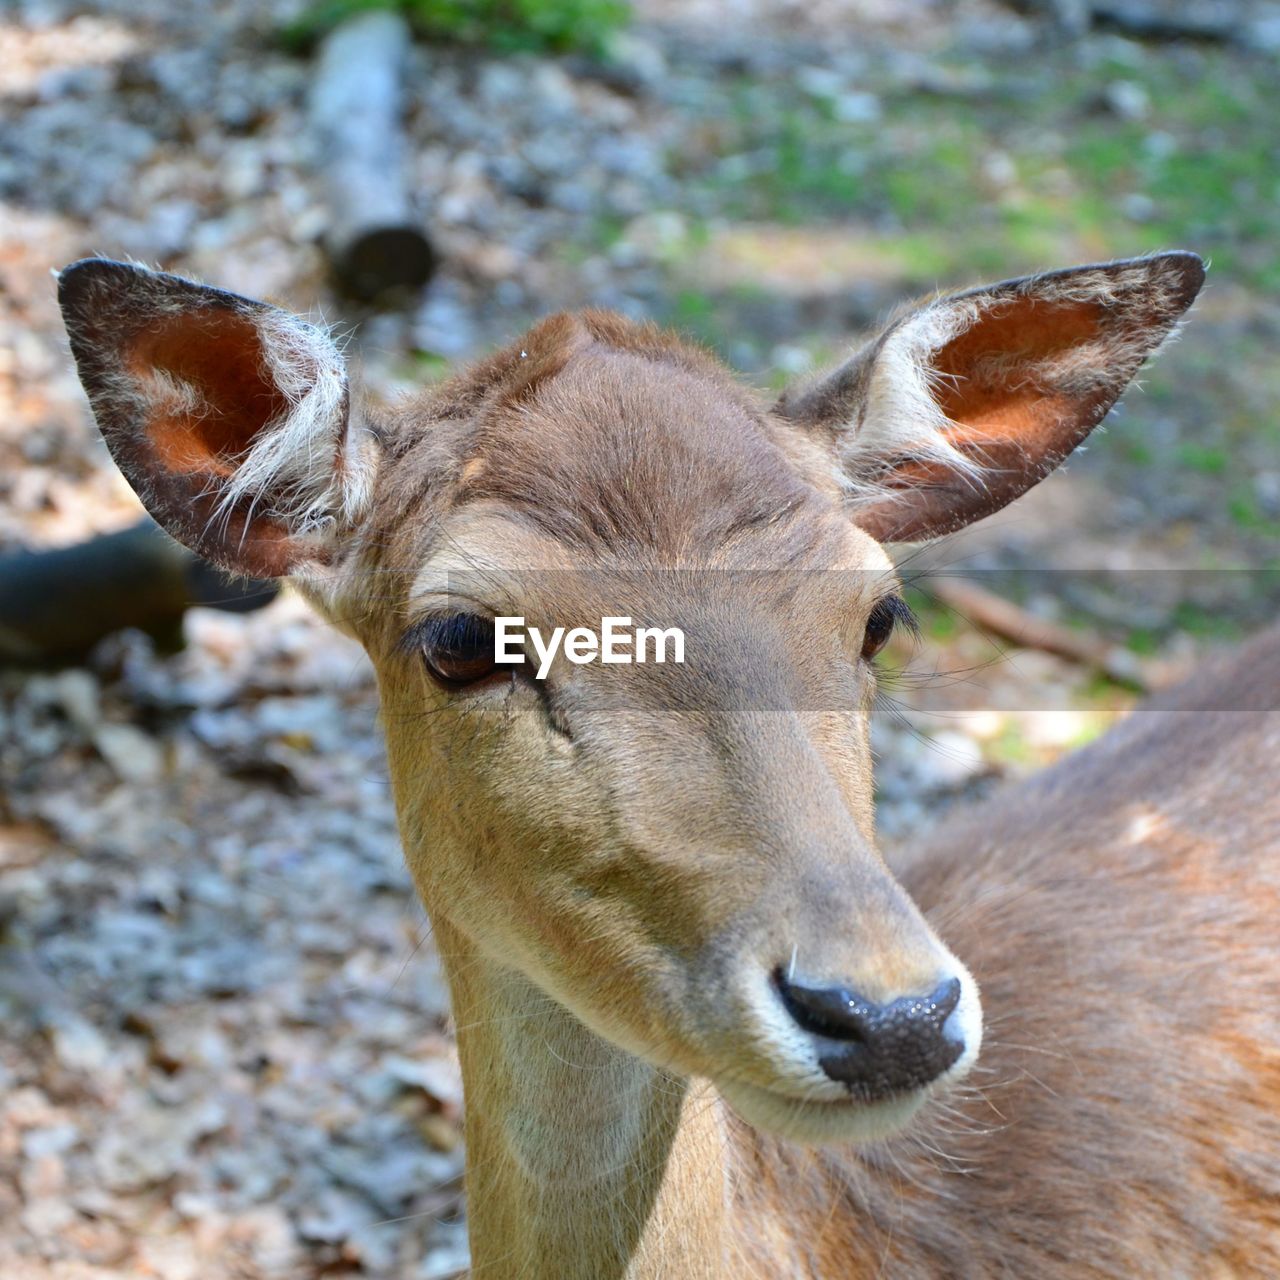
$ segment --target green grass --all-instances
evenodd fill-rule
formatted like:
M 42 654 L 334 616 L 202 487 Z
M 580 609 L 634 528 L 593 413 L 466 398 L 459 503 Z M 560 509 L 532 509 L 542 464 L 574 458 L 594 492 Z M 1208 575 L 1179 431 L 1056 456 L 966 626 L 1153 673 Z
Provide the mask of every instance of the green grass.
M 1139 467 L 1149 467 L 1157 461 L 1155 451 L 1146 442 L 1128 435 L 1112 434 L 1098 438 L 1107 442 L 1115 441 L 1111 446 L 1126 462 Z
M 1178 602 L 1173 611 L 1171 622 L 1173 629 L 1203 640 L 1214 641 L 1234 641 L 1240 639 L 1243 633 L 1241 623 L 1222 607 L 1208 607 L 1189 600 Z
M 716 319 L 717 307 L 715 299 L 709 294 L 700 290 L 685 289 L 677 293 L 671 305 L 669 320 L 674 326 L 700 341 L 715 342 L 720 335 L 721 329 Z
M 1209 475 L 1220 475 L 1225 473 L 1228 469 L 1230 459 L 1225 449 L 1221 447 L 1190 442 L 1177 446 L 1176 459 L 1181 466 Z
M 988 754 L 995 762 L 1026 767 L 1036 762 L 1036 751 L 1029 742 L 1022 726 L 1012 717 L 1005 721 L 998 735 L 988 747 Z
M 597 55 L 606 49 L 609 37 L 628 22 L 631 13 L 627 0 L 316 0 L 283 32 L 287 43 L 304 47 L 349 17 L 372 10 L 391 10 L 403 14 L 422 38 L 461 44 L 482 45 L 503 52 L 562 52 L 583 50 Z
M 1233 521 L 1244 531 L 1271 539 L 1280 539 L 1280 521 L 1270 517 L 1262 509 L 1257 496 L 1247 481 L 1241 481 L 1228 499 L 1227 504 L 1228 511 Z
M 1043 60 L 1030 88 L 1022 67 L 999 72 L 992 95 L 976 99 L 946 99 L 882 87 L 882 118 L 873 121 L 841 122 L 831 103 L 786 80 L 742 80 L 725 96 L 710 147 L 694 135 L 675 166 L 712 190 L 723 213 L 732 218 L 787 222 L 846 221 L 932 243 L 927 270 L 960 277 L 1089 257 L 1121 256 L 1169 246 L 1187 246 L 1212 256 L 1218 274 L 1265 288 L 1280 287 L 1280 132 L 1274 128 L 1274 62 L 1225 50 L 1147 51 L 1139 61 L 1080 68 L 1067 55 Z M 1138 84 L 1149 105 L 1144 119 L 1128 120 L 1098 106 L 1105 87 L 1118 79 Z
M 409 354 L 407 358 L 413 373 L 419 380 L 429 383 L 441 381 L 453 371 L 453 364 L 450 359 L 434 351 L 415 347 Z
M 1130 630 L 1126 640 L 1126 647 L 1137 656 L 1150 657 L 1159 653 L 1161 646 L 1161 637 L 1154 631 L 1148 628 L 1135 628 Z

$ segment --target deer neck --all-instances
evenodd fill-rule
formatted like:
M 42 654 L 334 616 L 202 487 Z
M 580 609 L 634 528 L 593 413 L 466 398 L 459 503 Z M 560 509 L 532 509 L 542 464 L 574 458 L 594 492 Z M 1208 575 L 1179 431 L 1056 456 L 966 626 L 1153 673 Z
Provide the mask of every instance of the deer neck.
M 725 1146 L 718 1100 L 705 1083 L 673 1079 L 603 1040 L 519 974 L 490 961 L 456 931 L 437 922 L 436 931 L 450 979 L 466 1102 L 467 1184 L 474 1276 L 517 1275 L 537 1280 L 651 1280 L 676 1275 L 693 1280 L 721 1278 L 726 1212 Z

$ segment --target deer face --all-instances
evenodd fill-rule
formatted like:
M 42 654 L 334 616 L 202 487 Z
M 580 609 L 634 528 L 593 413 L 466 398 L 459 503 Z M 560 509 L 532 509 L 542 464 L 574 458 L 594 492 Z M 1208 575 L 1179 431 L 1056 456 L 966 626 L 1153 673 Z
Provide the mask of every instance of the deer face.
M 797 1138 L 832 1141 L 892 1132 L 940 1085 L 964 1074 L 978 1053 L 982 1023 L 976 986 L 885 868 L 874 847 L 868 719 L 876 685 L 871 659 L 905 613 L 885 543 L 946 533 L 1008 502 L 1048 472 L 1087 434 L 1196 295 L 1203 273 L 1193 255 L 1174 254 L 1018 281 L 924 303 L 826 377 L 766 408 L 709 358 L 653 330 L 594 313 L 545 321 L 514 345 L 372 427 L 350 417 L 342 361 L 326 336 L 270 307 L 138 268 L 90 260 L 63 271 L 59 289 L 81 375 L 113 453 L 158 520 L 194 549 L 238 572 L 292 576 L 331 618 L 363 640 L 378 670 L 395 792 L 407 857 L 428 908 L 498 963 L 522 974 L 606 1038 L 669 1071 L 708 1076 L 750 1122 Z M 512 666 L 496 662 L 494 621 L 511 616 L 547 637 L 558 627 L 600 631 L 610 617 L 683 637 L 683 661 L 580 662 L 570 645 Z

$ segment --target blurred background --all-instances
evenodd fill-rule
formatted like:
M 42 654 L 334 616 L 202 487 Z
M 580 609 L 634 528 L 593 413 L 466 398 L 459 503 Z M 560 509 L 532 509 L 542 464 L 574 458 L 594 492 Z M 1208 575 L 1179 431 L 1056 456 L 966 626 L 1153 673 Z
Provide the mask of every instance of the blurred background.
M 286 594 L 245 614 L 185 605 L 226 595 L 143 538 L 56 562 L 32 556 L 134 528 L 142 513 L 96 436 L 58 321 L 50 270 L 87 254 L 134 257 L 338 324 L 375 402 L 437 378 L 552 309 L 593 304 L 673 324 L 711 346 L 760 387 L 774 387 L 839 353 L 908 295 L 1046 268 L 1179 246 L 1211 259 L 1210 281 L 1187 330 L 1071 465 L 995 519 L 906 565 L 925 630 L 920 647 L 891 651 L 877 741 L 882 830 L 891 848 L 947 807 L 1088 741 L 1155 687 L 1274 617 L 1280 586 L 1280 136 L 1280 5 L 1242 0 L 783 0 L 206 0 L 8 0 L 0 6 L 0 601 L 0 1080 L 0 1276 L 30 1278 L 452 1277 L 466 1272 L 459 1085 L 440 973 L 396 843 L 367 661 Z M 137 555 L 137 582 L 177 571 L 174 597 L 112 590 L 144 623 L 83 645 L 50 642 L 43 603 L 79 625 L 106 607 L 92 591 Z

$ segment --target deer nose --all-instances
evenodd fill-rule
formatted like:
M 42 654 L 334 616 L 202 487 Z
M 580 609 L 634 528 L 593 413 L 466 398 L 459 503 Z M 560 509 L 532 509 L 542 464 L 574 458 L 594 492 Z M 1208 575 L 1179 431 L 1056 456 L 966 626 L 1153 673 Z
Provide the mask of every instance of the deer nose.
M 930 995 L 900 997 L 887 1004 L 877 1004 L 843 987 L 810 986 L 788 978 L 780 970 L 775 976 L 782 1002 L 796 1023 L 819 1042 L 819 1065 L 828 1077 L 847 1086 L 853 1096 L 872 1102 L 912 1091 L 938 1078 L 959 1059 L 965 1048 L 963 1040 L 945 1034 L 944 1023 L 960 1002 L 961 984 L 958 978 L 944 979 Z

